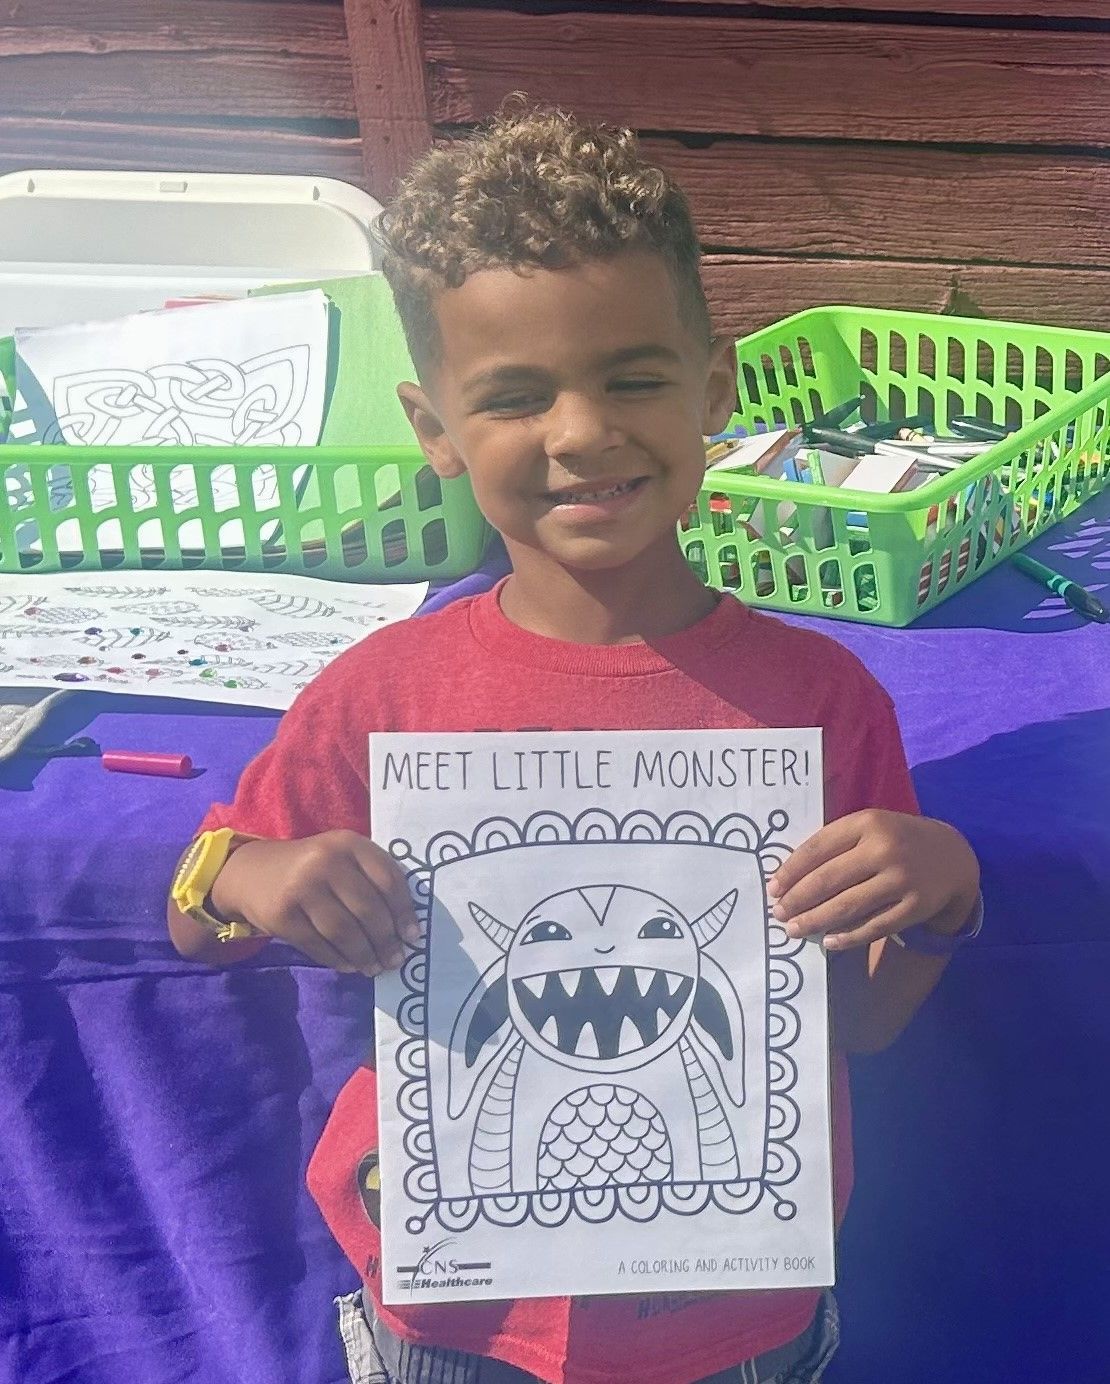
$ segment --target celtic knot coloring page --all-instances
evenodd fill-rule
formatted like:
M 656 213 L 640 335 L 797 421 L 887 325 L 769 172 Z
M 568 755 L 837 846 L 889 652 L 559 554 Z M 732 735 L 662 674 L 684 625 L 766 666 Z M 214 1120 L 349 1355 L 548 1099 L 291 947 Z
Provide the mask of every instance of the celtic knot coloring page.
M 319 441 L 327 398 L 330 306 L 324 292 L 308 291 L 138 313 L 118 320 L 16 332 L 16 392 L 9 442 L 26 444 L 67 444 L 74 447 L 312 447 Z M 140 528 L 140 543 L 155 550 L 163 545 L 154 468 L 138 461 L 125 475 L 104 463 L 84 473 L 82 488 L 93 511 L 108 511 L 97 536 L 101 547 L 120 546 L 117 510 L 151 516 Z M 215 510 L 247 508 L 263 514 L 276 507 L 277 479 L 273 464 L 258 464 L 246 480 L 229 464 L 208 472 L 202 488 Z M 201 483 L 188 464 L 170 471 L 167 496 L 174 513 L 190 513 L 198 503 Z M 73 507 L 75 491 L 71 468 L 61 464 L 51 468 L 48 480 L 50 508 L 61 513 Z M 31 475 L 25 468 L 11 468 L 5 477 L 9 505 L 17 507 L 23 491 L 30 495 Z M 62 551 L 82 551 L 84 540 L 75 518 L 60 525 L 56 538 Z M 27 522 L 16 531 L 21 550 L 37 551 L 41 540 L 34 522 Z M 189 520 L 178 534 L 182 546 L 204 547 L 199 520 Z M 241 521 L 231 520 L 220 534 L 227 547 L 243 541 Z M 308 469 L 302 462 L 292 480 L 298 494 Z M 277 524 L 268 524 L 262 534 L 267 540 Z

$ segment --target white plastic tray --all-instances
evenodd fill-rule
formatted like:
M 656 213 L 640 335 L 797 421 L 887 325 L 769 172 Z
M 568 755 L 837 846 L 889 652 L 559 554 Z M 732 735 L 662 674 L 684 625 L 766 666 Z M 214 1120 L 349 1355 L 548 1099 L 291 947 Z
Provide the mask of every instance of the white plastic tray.
M 370 228 L 381 207 L 368 193 L 335 179 L 289 176 L 61 170 L 18 172 L 0 176 L 0 336 L 17 328 L 105 318 L 162 305 L 166 299 L 213 293 L 238 294 L 263 283 L 327 278 L 371 272 L 379 266 Z

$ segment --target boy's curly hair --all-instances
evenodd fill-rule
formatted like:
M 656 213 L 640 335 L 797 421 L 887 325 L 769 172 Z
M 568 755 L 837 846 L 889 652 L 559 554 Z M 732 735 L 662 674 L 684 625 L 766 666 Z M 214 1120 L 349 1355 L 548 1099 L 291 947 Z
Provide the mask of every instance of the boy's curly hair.
M 684 320 L 699 337 L 709 340 L 709 313 L 699 271 L 700 249 L 685 195 L 663 171 L 643 161 L 635 135 L 627 130 L 585 123 L 560 110 L 538 109 L 500 115 L 481 131 L 428 153 L 414 165 L 377 227 L 384 248 L 383 269 L 392 290 L 411 355 L 418 371 L 435 359 L 439 342 L 433 299 L 443 288 L 460 286 L 473 271 L 490 268 L 564 267 L 626 248 L 645 248 L 660 254 L 674 279 Z

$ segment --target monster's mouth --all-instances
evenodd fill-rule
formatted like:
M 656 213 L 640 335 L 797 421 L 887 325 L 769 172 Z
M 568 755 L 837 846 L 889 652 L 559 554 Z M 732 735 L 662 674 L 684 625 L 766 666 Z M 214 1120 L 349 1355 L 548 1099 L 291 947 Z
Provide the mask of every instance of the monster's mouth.
M 655 1042 L 679 1014 L 694 984 L 690 976 L 645 967 L 612 966 L 551 972 L 514 980 L 514 992 L 526 1020 L 541 1037 L 567 1055 L 603 1059 L 627 1055 Z

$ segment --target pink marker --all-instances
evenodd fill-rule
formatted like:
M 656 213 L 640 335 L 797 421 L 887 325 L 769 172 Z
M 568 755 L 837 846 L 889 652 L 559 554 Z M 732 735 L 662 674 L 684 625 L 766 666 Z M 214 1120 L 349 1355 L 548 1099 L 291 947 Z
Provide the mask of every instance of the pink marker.
M 194 770 L 190 756 L 182 754 L 134 751 L 116 751 L 106 750 L 101 752 L 102 765 L 108 771 L 180 778 L 189 777 Z

